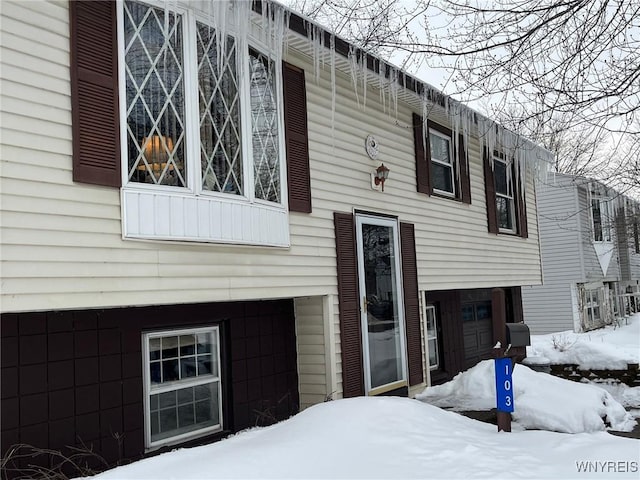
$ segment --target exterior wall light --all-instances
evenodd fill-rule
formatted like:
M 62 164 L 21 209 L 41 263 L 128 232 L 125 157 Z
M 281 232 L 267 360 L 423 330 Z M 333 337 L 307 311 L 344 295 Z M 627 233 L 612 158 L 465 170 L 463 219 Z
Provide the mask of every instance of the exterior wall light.
M 387 168 L 383 163 L 371 174 L 372 180 L 372 188 L 375 189 L 381 188 L 382 191 L 384 191 L 384 184 L 389 175 L 390 168 Z

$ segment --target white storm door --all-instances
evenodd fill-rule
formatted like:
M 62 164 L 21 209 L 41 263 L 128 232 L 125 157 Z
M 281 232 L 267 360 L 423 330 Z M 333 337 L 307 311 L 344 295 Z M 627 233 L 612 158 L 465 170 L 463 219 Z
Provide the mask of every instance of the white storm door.
M 407 385 L 405 333 L 398 226 L 395 219 L 356 214 L 358 264 L 363 342 L 365 388 L 367 394 L 373 395 L 385 392 Z

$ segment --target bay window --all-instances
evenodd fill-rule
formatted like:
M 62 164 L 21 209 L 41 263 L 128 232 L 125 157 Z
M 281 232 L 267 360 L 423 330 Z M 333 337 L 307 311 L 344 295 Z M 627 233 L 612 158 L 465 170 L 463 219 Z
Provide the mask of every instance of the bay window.
M 282 103 L 280 62 L 252 42 L 250 33 L 236 34 L 234 29 L 244 32 L 252 28 L 237 28 L 242 13 L 229 14 L 229 25 L 217 30 L 206 13 L 174 4 L 170 10 L 166 5 L 125 0 L 120 11 L 122 53 L 120 82 L 122 91 L 121 108 L 125 121 L 121 127 L 124 147 L 123 194 L 125 236 L 275 245 L 288 245 L 288 236 L 282 163 L 283 149 Z

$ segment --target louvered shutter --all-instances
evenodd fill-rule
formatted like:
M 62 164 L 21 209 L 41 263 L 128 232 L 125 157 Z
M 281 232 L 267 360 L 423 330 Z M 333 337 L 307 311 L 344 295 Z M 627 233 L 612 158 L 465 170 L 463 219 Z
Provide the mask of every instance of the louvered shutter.
M 312 211 L 310 179 L 306 92 L 304 71 L 283 61 L 283 83 L 284 105 L 285 135 L 287 162 L 288 194 L 289 200 L 289 211 L 308 213 Z
M 416 257 L 414 224 L 400 223 L 400 235 L 402 266 L 404 303 L 409 379 L 409 385 L 415 385 L 423 382 L 423 357 L 420 321 L 417 266 Z
M 514 196 L 517 203 L 516 208 L 518 215 L 518 224 L 519 222 L 518 234 L 523 238 L 528 238 L 528 224 L 526 206 L 526 184 L 523 184 L 521 180 L 517 181 L 518 190 Z
M 353 215 L 345 213 L 334 213 L 334 219 L 336 242 L 340 328 L 341 338 L 342 360 L 343 397 L 352 397 L 364 395 L 364 377 L 362 361 L 362 337 L 360 315 L 358 279 L 357 274 L 357 255 L 355 241 L 355 231 Z
M 421 193 L 430 194 L 431 190 L 430 172 L 428 158 L 426 154 L 426 139 L 424 138 L 423 123 L 422 117 L 414 113 L 413 118 L 414 145 L 416 169 L 417 191 Z
M 465 146 L 462 134 L 459 137 L 459 147 L 457 152 L 460 171 L 460 177 L 461 201 L 466 204 L 471 204 L 471 198 L 470 179 L 469 166 L 467 162 L 465 148 L 467 147 Z
M 73 181 L 110 186 L 121 186 L 120 166 L 120 151 L 118 93 L 116 15 L 116 2 L 72 1 L 70 5 L 72 127 L 73 141 Z
M 485 148 L 483 157 L 485 184 L 486 202 L 488 226 L 488 232 L 496 234 L 499 232 L 497 217 L 496 197 L 495 188 L 494 172 L 490 164 L 488 151 Z

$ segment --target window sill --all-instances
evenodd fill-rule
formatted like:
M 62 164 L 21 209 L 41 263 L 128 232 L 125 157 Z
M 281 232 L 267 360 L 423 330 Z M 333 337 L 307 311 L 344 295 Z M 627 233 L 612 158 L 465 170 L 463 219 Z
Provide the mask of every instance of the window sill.
M 123 187 L 121 193 L 123 239 L 169 240 L 193 242 L 285 247 L 290 247 L 288 213 L 284 207 L 257 203 L 250 203 L 243 199 L 224 198 L 211 196 L 195 196 L 187 192 L 172 192 L 164 190 L 138 189 L 130 187 Z
M 184 448 L 190 448 L 202 445 L 204 445 L 219 441 L 227 437 L 233 433 L 230 429 L 220 429 L 213 432 L 209 432 L 189 438 L 151 447 L 145 447 L 145 455 L 149 456 L 153 456 L 169 452 L 173 450 L 177 447 Z
M 442 199 L 446 201 L 455 202 L 461 205 L 464 205 L 470 207 L 471 205 L 471 201 L 466 202 L 459 196 L 453 196 L 449 194 L 445 193 L 440 193 L 434 190 L 429 195 L 430 198 Z
M 432 196 L 446 199 L 459 202 L 462 202 L 461 198 L 459 198 L 454 194 L 448 193 L 450 192 L 436 190 L 434 189 L 432 193 Z

